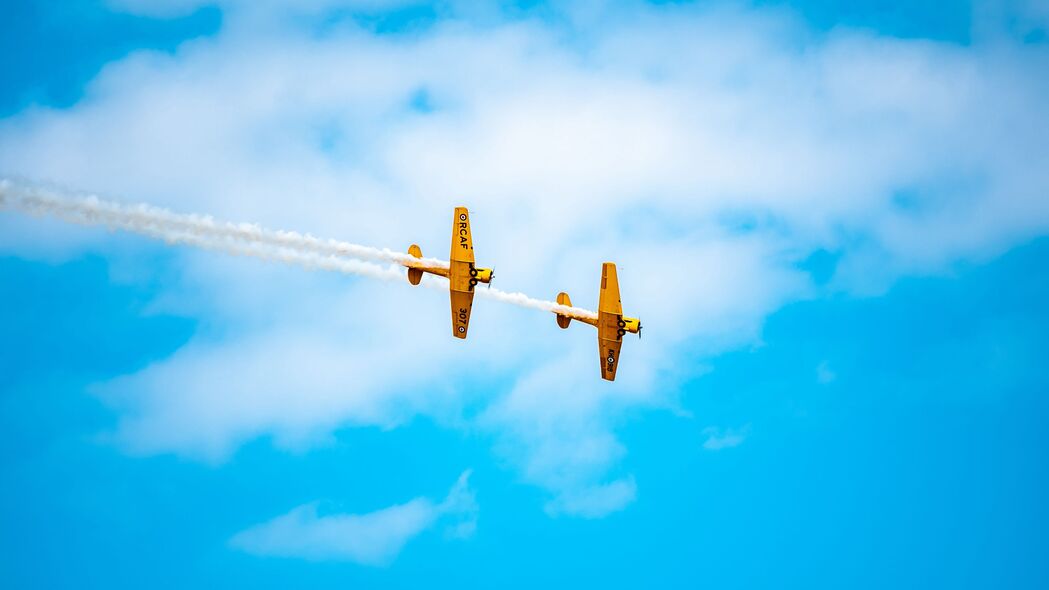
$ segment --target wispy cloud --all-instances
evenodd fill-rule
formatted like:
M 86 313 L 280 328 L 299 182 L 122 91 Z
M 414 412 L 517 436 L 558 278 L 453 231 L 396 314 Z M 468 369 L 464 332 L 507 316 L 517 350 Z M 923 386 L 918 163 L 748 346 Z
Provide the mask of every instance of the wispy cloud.
M 705 428 L 702 433 L 707 437 L 702 446 L 705 450 L 715 451 L 736 447 L 742 444 L 750 433 L 751 428 L 749 424 L 738 429 L 728 428 L 721 428 L 713 426 Z
M 296 507 L 287 513 L 238 533 L 229 541 L 232 547 L 254 555 L 303 559 L 319 561 L 326 560 L 349 561 L 372 566 L 388 565 L 396 558 L 407 542 L 442 520 L 449 521 L 448 535 L 457 539 L 472 536 L 476 523 L 478 509 L 473 492 L 468 485 L 469 471 L 463 473 L 442 502 L 437 503 L 425 498 L 416 498 L 408 502 L 365 514 L 321 514 L 317 502 Z
M 560 493 L 556 498 L 548 502 L 545 507 L 548 514 L 555 515 L 565 514 L 580 516 L 587 518 L 598 518 L 617 511 L 621 510 L 635 500 L 637 493 L 637 488 L 634 478 L 632 476 L 602 484 L 594 484 Z
M 824 385 L 831 383 L 836 380 L 837 376 L 836 372 L 832 370 L 828 361 L 821 361 L 816 369 L 816 378 L 817 382 Z

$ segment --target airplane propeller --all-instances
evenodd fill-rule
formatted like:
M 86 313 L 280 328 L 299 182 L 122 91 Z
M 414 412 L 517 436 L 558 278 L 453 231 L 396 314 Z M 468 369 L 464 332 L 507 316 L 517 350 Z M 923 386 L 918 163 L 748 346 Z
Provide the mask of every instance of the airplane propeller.
M 638 326 L 638 332 L 639 341 L 641 338 L 641 334 L 643 326 L 640 323 Z
M 488 284 L 487 282 L 486 288 L 489 289 L 491 288 L 491 284 L 494 280 L 494 278 L 496 275 L 495 271 L 495 267 L 493 265 L 493 267 L 490 274 Z

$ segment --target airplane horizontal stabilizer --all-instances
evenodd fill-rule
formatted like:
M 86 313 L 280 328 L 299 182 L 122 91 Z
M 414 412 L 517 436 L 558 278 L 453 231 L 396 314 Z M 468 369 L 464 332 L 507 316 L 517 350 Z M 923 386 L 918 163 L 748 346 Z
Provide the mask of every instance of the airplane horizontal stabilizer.
M 562 292 L 557 295 L 557 303 L 564 306 L 571 307 L 572 303 L 568 293 Z M 556 314 L 557 323 L 562 329 L 566 329 L 570 324 L 571 318 L 565 315 Z
M 413 285 L 419 285 L 422 279 L 423 273 L 423 269 L 413 268 L 408 268 L 408 280 Z M 412 244 L 407 253 L 416 258 L 422 258 L 422 253 L 421 249 L 417 244 Z

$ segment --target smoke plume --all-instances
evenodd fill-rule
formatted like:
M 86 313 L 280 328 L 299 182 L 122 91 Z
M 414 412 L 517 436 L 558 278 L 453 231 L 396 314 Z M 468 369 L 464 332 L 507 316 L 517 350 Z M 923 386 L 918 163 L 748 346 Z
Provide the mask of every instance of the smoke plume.
M 48 216 L 79 225 L 102 225 L 112 229 L 121 229 L 174 244 L 182 244 L 233 255 L 241 255 L 314 269 L 345 273 L 386 280 L 405 280 L 403 266 L 423 265 L 449 268 L 449 262 L 432 258 L 416 258 L 406 253 L 316 237 L 291 231 L 267 229 L 254 224 L 223 222 L 206 215 L 182 214 L 144 204 L 126 204 L 98 197 L 4 179 L 0 181 L 0 206 L 39 216 Z M 522 293 L 511 293 L 494 289 L 478 289 L 476 293 L 490 299 L 537 310 L 596 317 L 596 313 L 580 308 L 563 306 L 551 301 L 535 299 Z M 448 289 L 448 280 L 428 274 L 422 284 L 431 288 Z

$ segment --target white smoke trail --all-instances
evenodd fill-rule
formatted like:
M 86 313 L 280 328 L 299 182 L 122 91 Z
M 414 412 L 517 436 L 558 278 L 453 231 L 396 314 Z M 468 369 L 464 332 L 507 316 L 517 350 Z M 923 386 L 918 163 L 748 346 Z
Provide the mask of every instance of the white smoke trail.
M 180 214 L 164 209 L 143 204 L 129 205 L 102 199 L 94 195 L 74 195 L 51 189 L 3 180 L 0 184 L 0 201 L 30 213 L 53 216 L 74 223 L 89 225 L 101 224 L 141 233 L 156 229 L 211 238 L 237 240 L 296 250 L 306 251 L 325 256 L 342 256 L 364 260 L 396 263 L 403 265 L 423 264 L 447 268 L 447 262 L 432 258 L 416 258 L 406 253 L 370 247 L 288 231 L 268 230 L 254 224 L 221 222 L 204 215 Z
M 181 233 L 170 231 L 144 230 L 137 233 L 161 240 L 173 245 L 186 245 L 237 256 L 243 256 L 298 266 L 312 270 L 320 270 L 344 273 L 391 281 L 404 281 L 404 271 L 397 266 L 384 266 L 361 260 L 319 255 L 311 252 L 272 247 L 262 243 L 241 242 Z
M 296 265 L 308 268 L 353 274 L 385 280 L 404 281 L 404 271 L 397 266 L 382 266 L 372 261 L 407 265 L 424 264 L 448 269 L 449 262 L 431 258 L 414 258 L 408 254 L 286 231 L 266 229 L 254 224 L 221 222 L 207 216 L 177 213 L 143 204 L 130 205 L 102 199 L 93 195 L 80 195 L 1 179 L 0 184 L 0 207 L 8 207 L 36 215 L 49 215 L 65 221 L 83 225 L 100 225 L 122 229 L 164 241 L 170 244 L 184 244 L 210 250 Z M 492 288 L 476 290 L 481 296 L 514 305 L 544 311 L 596 318 L 597 314 L 586 309 L 564 306 L 551 301 L 535 299 L 522 293 L 511 293 Z M 431 288 L 448 289 L 447 279 L 428 275 L 422 284 Z
M 582 308 L 561 305 L 552 301 L 535 299 L 523 293 L 517 292 L 510 293 L 494 288 L 489 289 L 476 289 L 475 293 L 484 297 L 519 306 L 549 312 L 588 317 L 596 319 L 598 317 L 596 313 Z

